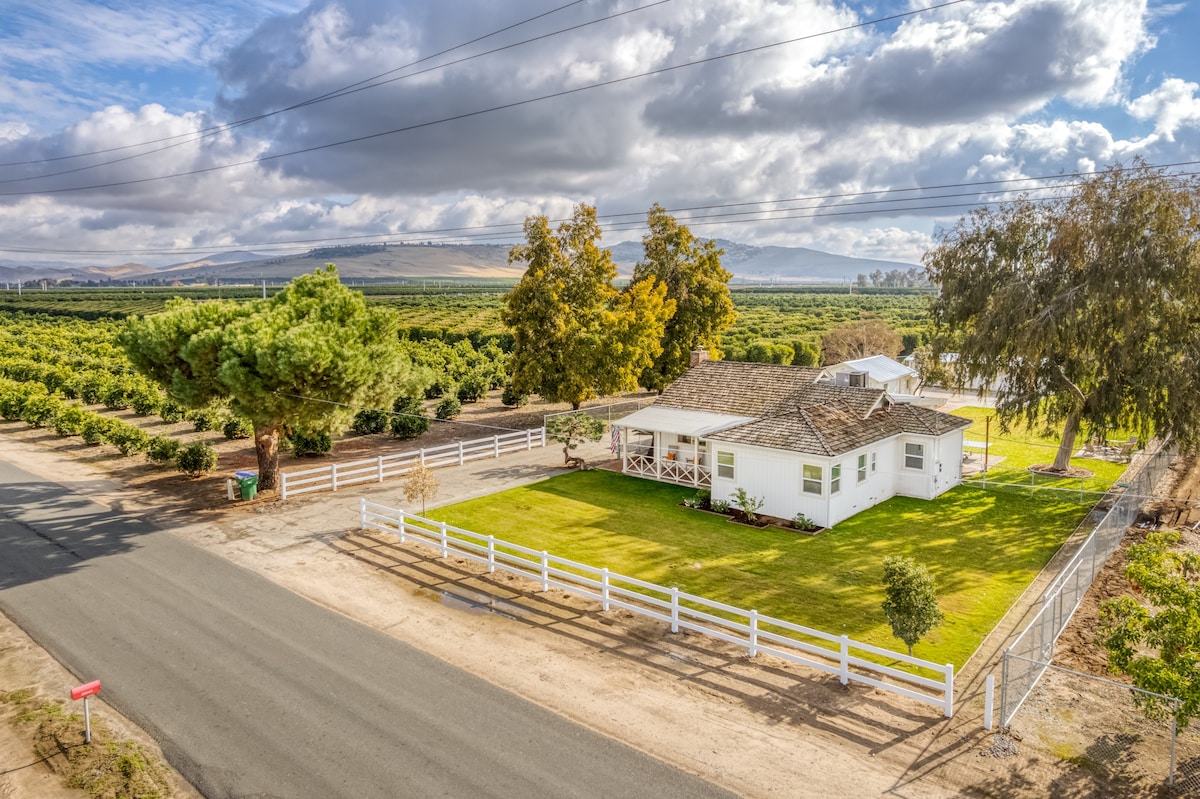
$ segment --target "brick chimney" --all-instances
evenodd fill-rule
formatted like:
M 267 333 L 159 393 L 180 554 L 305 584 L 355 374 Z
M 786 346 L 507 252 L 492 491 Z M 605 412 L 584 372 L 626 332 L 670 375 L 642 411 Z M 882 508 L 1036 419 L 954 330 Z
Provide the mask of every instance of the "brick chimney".
M 693 368 L 697 366 L 702 362 L 709 360 L 709 353 L 707 349 L 697 349 L 690 352 L 690 359 L 689 368 Z

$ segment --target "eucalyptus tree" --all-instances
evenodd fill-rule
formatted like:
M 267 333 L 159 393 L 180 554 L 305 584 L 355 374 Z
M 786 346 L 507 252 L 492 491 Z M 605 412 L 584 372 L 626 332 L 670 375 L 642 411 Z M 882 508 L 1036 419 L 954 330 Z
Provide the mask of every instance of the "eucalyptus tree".
M 390 407 L 409 365 L 398 345 L 397 320 L 388 309 L 368 308 L 362 295 L 341 285 L 335 265 L 329 263 L 325 268 L 298 278 L 270 299 L 245 303 L 172 300 L 163 312 L 129 320 L 119 339 L 135 368 L 163 386 L 171 398 L 194 408 L 217 402 L 228 402 L 234 414 L 253 423 L 260 489 L 277 488 L 280 435 L 286 427 L 331 434 L 343 428 L 361 407 Z
M 593 397 L 635 390 L 638 378 L 661 352 L 663 328 L 674 308 L 664 284 L 652 281 L 637 282 L 623 292 L 614 287 L 617 271 L 609 250 L 597 246 L 601 233 L 594 207 L 580 203 L 571 218 L 552 232 L 545 216 L 528 217 L 524 226 L 526 243 L 512 247 L 508 262 L 527 265 L 521 281 L 505 296 L 501 319 L 512 331 L 514 342 L 509 364 L 513 389 L 519 393 L 537 393 L 550 402 L 568 402 L 575 408 Z
M 1186 447 L 1195 445 L 1200 427 L 1200 183 L 1196 178 L 1172 174 L 1139 161 L 1130 166 L 1113 166 L 1075 185 L 1070 192 L 1050 201 L 1021 198 L 1002 207 L 981 209 L 960 220 L 924 257 L 929 276 L 941 289 L 933 304 L 934 352 L 957 351 L 953 367 L 958 383 L 980 380 L 996 387 L 997 413 L 1003 429 L 1016 420 L 1063 431 L 1053 469 L 1066 470 L 1081 426 L 1100 431 L 1117 426 L 1142 436 L 1171 434 Z
M 701 241 L 656 203 L 647 214 L 648 233 L 643 237 L 644 257 L 634 268 L 632 284 L 660 282 L 666 286 L 667 297 L 675 302 L 675 310 L 666 322 L 662 340 L 662 351 L 640 377 L 640 385 L 659 392 L 689 368 L 691 351 L 705 349 L 711 358 L 718 359 L 722 354 L 719 346 L 721 334 L 734 323 L 736 316 L 728 285 L 732 275 L 722 267 L 720 257 L 724 252 L 712 241 Z

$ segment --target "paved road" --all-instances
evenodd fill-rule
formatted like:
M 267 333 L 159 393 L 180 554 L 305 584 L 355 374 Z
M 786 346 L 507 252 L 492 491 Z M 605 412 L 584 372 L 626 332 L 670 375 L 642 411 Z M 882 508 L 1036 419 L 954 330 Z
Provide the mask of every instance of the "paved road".
M 121 515 L 7 463 L 0 462 L 0 608 L 80 679 L 102 678 L 105 698 L 158 739 L 171 762 L 207 797 L 596 797 L 727 797 L 731 794 L 560 717 L 366 627 L 309 602 L 244 569 L 183 542 L 139 519 Z

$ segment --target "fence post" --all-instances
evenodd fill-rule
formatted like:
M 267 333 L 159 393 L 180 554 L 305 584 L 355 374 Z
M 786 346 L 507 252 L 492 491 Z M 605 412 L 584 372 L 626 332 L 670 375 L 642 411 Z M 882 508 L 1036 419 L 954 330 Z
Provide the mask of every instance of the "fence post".
M 1169 773 L 1167 782 L 1168 786 L 1174 786 L 1175 776 L 1176 745 L 1177 731 L 1177 717 L 1180 700 L 1176 699 L 1174 703 L 1174 707 L 1172 715 L 1172 725 L 1170 755 Z
M 337 488 L 337 464 L 335 463 L 331 465 L 332 492 L 336 492 Z
M 494 535 L 488 535 L 488 569 L 489 573 L 495 573 L 495 539 Z
M 849 680 L 849 666 L 848 662 L 849 656 L 849 639 L 847 635 L 840 636 L 840 666 L 839 675 L 840 683 L 844 686 L 848 684 Z
M 984 725 L 984 729 L 990 731 L 993 727 L 994 692 L 995 680 L 994 674 L 988 674 L 985 680 L 985 692 Z
M 527 429 L 526 432 L 526 451 L 531 451 L 532 447 L 532 431 Z
M 944 714 L 945 718 L 951 718 L 953 714 L 954 674 L 954 665 L 947 663 L 944 668 L 944 683 L 945 691 Z
M 679 589 L 676 587 L 671 587 L 671 633 L 678 633 L 679 629 L 679 608 L 678 597 Z
M 282 472 L 279 474 L 280 486 L 280 501 L 286 500 L 287 496 L 287 474 Z
M 549 587 L 548 562 L 548 552 L 544 549 L 541 553 L 541 591 L 544 592 L 548 591 Z
M 1008 668 L 1008 649 L 1001 653 L 1001 686 L 1000 709 L 1000 725 L 1002 728 L 1008 724 L 1007 709 L 1008 705 L 1007 698 L 1007 694 L 1009 681 Z
M 445 559 L 448 555 L 447 524 L 445 521 L 439 523 L 441 550 L 441 557 Z
M 424 448 L 419 448 L 419 461 L 421 466 L 425 466 L 425 452 Z
M 601 584 L 601 595 L 602 611 L 608 611 L 610 608 L 609 594 L 610 586 L 610 580 L 609 569 L 606 567 L 602 569 Z
M 500 454 L 500 450 L 499 435 L 493 437 L 494 458 L 499 458 L 501 453 Z
M 544 448 L 546 445 L 547 438 L 545 425 L 540 430 L 540 446 Z
M 384 480 L 384 456 L 378 456 L 377 461 L 377 470 L 378 482 L 382 483 Z
M 406 540 L 405 515 L 402 509 L 398 511 L 398 516 L 397 520 L 398 524 L 398 534 L 400 543 L 404 543 Z
M 366 528 L 366 519 L 367 515 L 366 508 L 366 498 L 360 498 L 360 509 L 359 518 L 360 530 Z
M 458 445 L 458 465 L 462 466 L 464 463 L 464 451 L 463 442 L 459 440 Z
M 752 658 L 756 657 L 757 653 L 758 623 L 758 614 L 756 610 L 749 611 L 749 641 L 748 656 Z

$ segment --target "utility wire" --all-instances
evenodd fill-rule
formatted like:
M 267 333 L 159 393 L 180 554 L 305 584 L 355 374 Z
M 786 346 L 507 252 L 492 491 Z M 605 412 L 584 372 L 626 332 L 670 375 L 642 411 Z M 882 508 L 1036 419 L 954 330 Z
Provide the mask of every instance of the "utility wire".
M 482 57 L 569 32 L 667 3 L 673 0 L 657 0 L 648 4 L 552 32 L 400 76 L 368 85 L 360 85 L 376 78 L 370 78 L 290 106 L 254 117 L 192 134 L 181 134 L 173 138 L 184 136 L 195 136 L 190 139 L 143 152 L 90 165 L 33 176 L 0 180 L 0 184 L 25 182 L 80 172 L 140 158 L 207 138 L 230 129 L 244 126 L 275 115 L 324 102 L 440 70 Z M 463 44 L 424 58 L 382 74 L 387 75 L 467 45 Z M 477 42 L 485 36 L 468 43 Z M 510 30 L 514 25 L 501 30 Z M 582 3 L 586 0 L 575 0 Z M 129 145 L 134 147 L 143 145 Z
M 394 135 L 568 96 L 719 61 L 768 50 L 796 43 L 894 21 L 972 1 L 968 0 L 950 0 L 939 4 L 886 16 L 812 34 L 720 54 L 623 77 L 607 80 L 432 120 L 276 154 L 260 156 L 253 159 L 157 176 L 79 186 L 48 189 L 37 191 L 0 192 L 0 196 L 24 196 L 76 192 L 141 184 L 211 173 L 253 164 L 257 164 Z
M 269 117 L 328 100 L 368 83 L 447 54 L 582 3 L 588 0 L 574 0 L 550 10 L 424 57 L 409 63 L 285 107 L 253 116 L 191 132 L 153 139 L 121 146 L 68 155 L 26 161 L 0 163 L 0 167 L 34 165 L 109 153 L 191 137 L 199 138 L 255 122 Z

